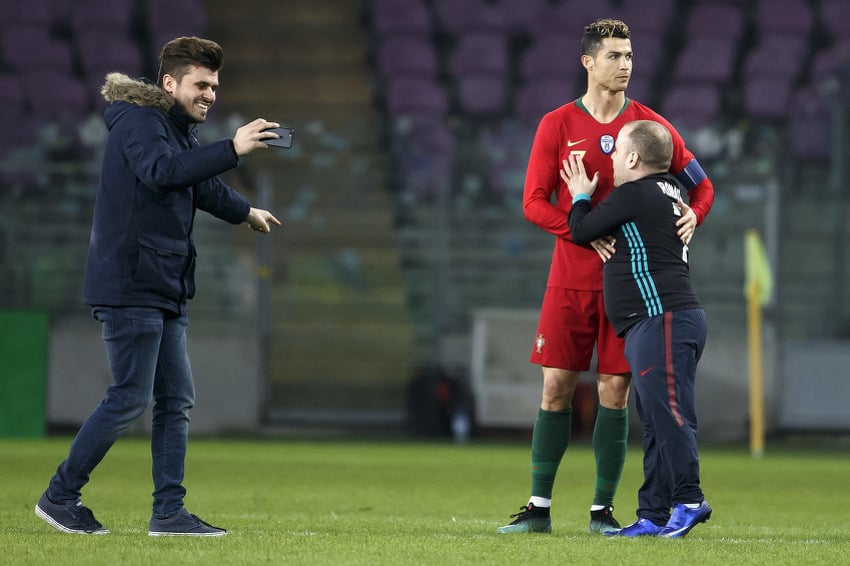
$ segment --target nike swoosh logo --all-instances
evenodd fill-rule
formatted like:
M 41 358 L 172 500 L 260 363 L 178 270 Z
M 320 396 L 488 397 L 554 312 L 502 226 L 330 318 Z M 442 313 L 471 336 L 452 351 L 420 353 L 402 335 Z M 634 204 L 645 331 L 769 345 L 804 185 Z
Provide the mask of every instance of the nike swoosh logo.
M 639 374 L 641 377 L 645 376 L 653 370 L 656 366 L 654 365 L 650 367 L 639 372 Z
M 569 140 L 567 141 L 567 145 L 568 147 L 572 147 L 585 141 L 586 141 L 586 138 L 581 139 L 576 141 Z

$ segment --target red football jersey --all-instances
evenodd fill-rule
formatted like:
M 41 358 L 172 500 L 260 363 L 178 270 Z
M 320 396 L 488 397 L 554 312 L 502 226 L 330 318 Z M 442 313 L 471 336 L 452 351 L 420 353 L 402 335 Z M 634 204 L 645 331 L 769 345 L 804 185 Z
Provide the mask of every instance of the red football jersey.
M 674 148 L 670 171 L 679 175 L 694 159 L 693 154 L 687 149 L 681 136 L 668 121 L 646 106 L 627 98 L 621 113 L 610 123 L 600 123 L 586 110 L 579 99 L 551 111 L 542 118 L 537 130 L 531 151 L 524 185 L 523 208 L 525 217 L 531 222 L 556 236 L 556 241 L 547 286 L 580 290 L 602 290 L 602 260 L 591 247 L 577 245 L 571 239 L 567 221 L 573 199 L 559 173 L 564 159 L 573 153 L 580 153 L 589 177 L 599 171 L 599 181 L 591 201 L 595 206 L 613 191 L 613 167 L 610 155 L 614 148 L 614 143 L 622 126 L 631 121 L 645 119 L 662 123 L 671 132 Z M 714 191 L 710 180 L 704 176 L 693 183 L 683 181 L 688 191 L 689 203 L 700 224 L 712 205 Z

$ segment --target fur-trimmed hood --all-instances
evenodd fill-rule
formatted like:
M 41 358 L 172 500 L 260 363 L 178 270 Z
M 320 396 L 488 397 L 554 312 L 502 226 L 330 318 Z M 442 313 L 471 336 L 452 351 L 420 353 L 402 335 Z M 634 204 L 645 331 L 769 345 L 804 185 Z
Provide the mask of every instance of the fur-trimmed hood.
M 141 80 L 133 79 L 124 74 L 114 72 L 106 75 L 106 80 L 101 90 L 101 94 L 107 102 L 123 101 L 141 106 L 154 107 L 167 114 L 175 104 L 174 99 L 156 85 Z

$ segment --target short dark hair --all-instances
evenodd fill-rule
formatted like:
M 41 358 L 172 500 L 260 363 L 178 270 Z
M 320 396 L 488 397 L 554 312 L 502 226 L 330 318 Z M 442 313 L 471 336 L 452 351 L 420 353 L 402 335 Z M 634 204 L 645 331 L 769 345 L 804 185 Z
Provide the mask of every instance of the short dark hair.
M 168 42 L 163 46 L 159 56 L 159 69 L 157 79 L 157 84 L 162 84 L 162 79 L 165 74 L 171 75 L 179 82 L 182 77 L 189 72 L 189 66 L 199 66 L 214 71 L 220 71 L 223 61 L 223 51 L 220 45 L 214 41 L 193 36 L 189 37 L 184 36 L 176 38 Z
M 603 39 L 608 38 L 612 38 L 630 39 L 630 32 L 629 28 L 623 21 L 615 19 L 598 19 L 585 26 L 581 41 L 582 55 L 595 56 L 596 52 L 601 48 Z
M 667 128 L 658 122 L 650 120 L 639 120 L 628 123 L 632 127 L 628 134 L 630 145 L 630 149 L 638 153 L 648 169 L 660 171 L 668 170 L 672 161 L 673 151 L 672 136 Z

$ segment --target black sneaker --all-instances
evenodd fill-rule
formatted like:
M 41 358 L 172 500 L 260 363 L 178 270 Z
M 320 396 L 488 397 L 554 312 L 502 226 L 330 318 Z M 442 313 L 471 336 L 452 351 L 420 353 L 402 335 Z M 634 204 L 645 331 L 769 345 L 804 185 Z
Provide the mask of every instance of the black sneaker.
M 65 533 L 90 534 L 106 534 L 110 531 L 96 520 L 91 510 L 80 503 L 70 505 L 54 504 L 44 492 L 34 509 L 36 516 L 58 530 Z
M 617 520 L 613 516 L 613 507 L 607 506 L 602 509 L 590 512 L 591 519 L 589 525 L 589 533 L 598 533 L 609 536 L 619 531 L 621 527 Z
M 509 524 L 498 528 L 497 532 L 502 534 L 509 533 L 530 533 L 534 532 L 551 533 L 550 507 L 535 507 L 532 503 L 528 503 L 526 506 L 522 506 L 519 513 L 510 516 L 516 519 Z
M 223 536 L 227 534 L 226 530 L 211 525 L 202 520 L 195 515 L 188 512 L 185 508 L 181 508 L 176 514 L 170 517 L 162 519 L 152 518 L 149 524 L 148 536 L 199 536 L 212 537 Z

